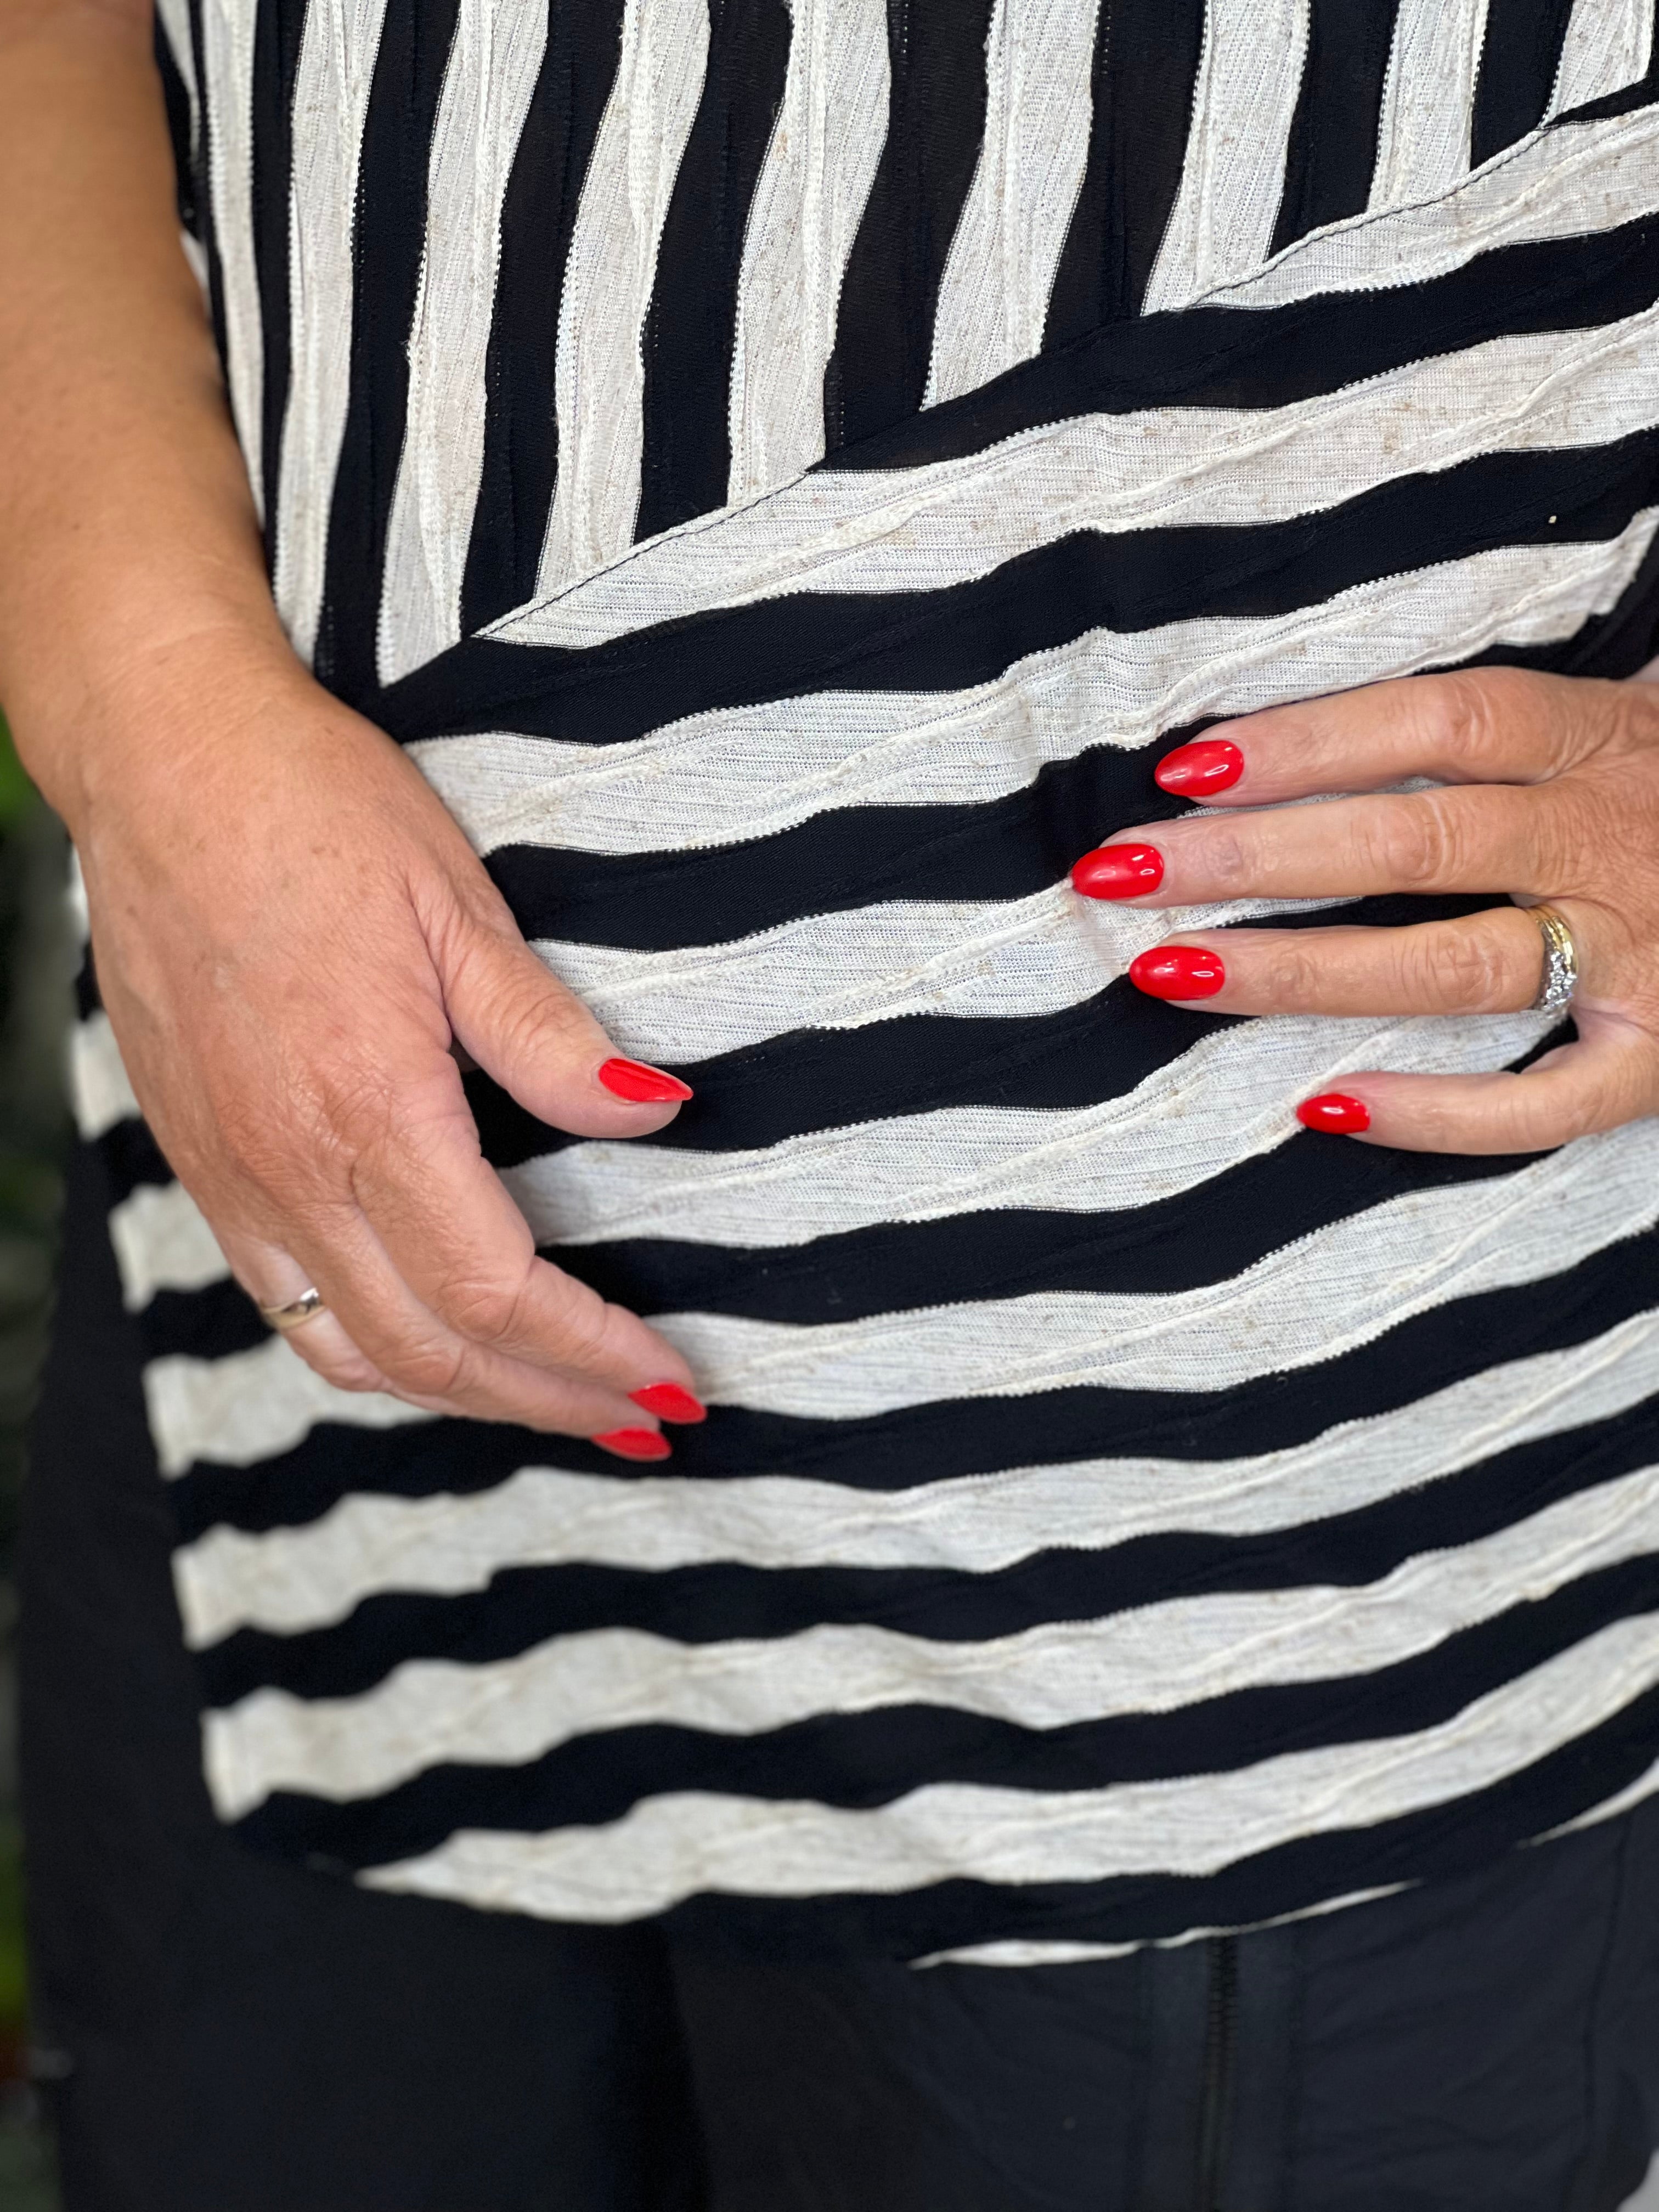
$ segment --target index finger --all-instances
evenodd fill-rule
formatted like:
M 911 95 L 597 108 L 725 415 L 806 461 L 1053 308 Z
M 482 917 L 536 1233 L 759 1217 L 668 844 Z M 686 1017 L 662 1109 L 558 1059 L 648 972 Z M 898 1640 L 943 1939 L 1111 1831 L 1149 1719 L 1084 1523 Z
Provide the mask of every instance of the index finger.
M 1202 738 L 1165 756 L 1154 773 L 1160 788 L 1214 806 L 1270 804 L 1321 793 L 1384 789 L 1420 777 L 1441 782 L 1537 783 L 1559 775 L 1598 750 L 1630 720 L 1659 714 L 1650 687 L 1549 676 L 1510 668 L 1484 668 L 1401 678 L 1280 707 L 1214 726 Z

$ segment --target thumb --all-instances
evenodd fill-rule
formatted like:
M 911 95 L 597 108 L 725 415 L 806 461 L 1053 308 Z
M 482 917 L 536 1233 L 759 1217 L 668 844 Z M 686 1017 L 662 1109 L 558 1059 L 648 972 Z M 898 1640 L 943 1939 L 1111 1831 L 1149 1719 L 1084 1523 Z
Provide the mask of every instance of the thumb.
M 575 1136 L 624 1137 L 653 1133 L 672 1120 L 691 1090 L 672 1075 L 621 1055 L 592 1012 L 546 968 L 508 921 L 500 927 L 470 915 L 461 918 L 434 955 L 447 1012 L 456 1040 L 485 1072 L 535 1117 Z

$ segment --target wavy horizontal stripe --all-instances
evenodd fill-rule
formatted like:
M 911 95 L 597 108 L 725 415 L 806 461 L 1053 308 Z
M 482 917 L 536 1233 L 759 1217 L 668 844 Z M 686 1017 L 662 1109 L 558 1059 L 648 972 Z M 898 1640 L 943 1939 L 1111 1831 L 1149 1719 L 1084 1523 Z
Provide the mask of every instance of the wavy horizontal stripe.
M 1215 1390 L 1265 1370 L 1288 1372 L 1331 1358 L 1450 1297 L 1547 1277 L 1659 1219 L 1659 1124 L 1642 1123 L 1573 1145 L 1498 1182 L 1417 1193 L 1308 1237 L 1223 1284 L 1165 1296 L 1053 1293 L 939 1306 L 814 1328 L 694 1313 L 664 1316 L 655 1324 L 692 1362 L 706 1400 L 799 1416 L 858 1419 L 943 1395 L 934 1378 L 973 1378 L 972 1395 L 1054 1389 L 1070 1385 Z
M 494 626 L 502 641 L 583 650 L 642 628 L 786 592 L 890 592 L 940 588 L 970 579 L 1075 531 L 1139 530 L 1198 522 L 1242 527 L 1325 510 L 1401 476 L 1448 468 L 1480 453 L 1609 443 L 1650 423 L 1659 410 L 1659 372 L 1654 368 L 1655 308 L 1584 331 L 1504 337 L 1408 363 L 1357 384 L 1255 413 L 1192 405 L 1079 417 L 1036 427 L 976 453 L 891 472 L 819 471 L 744 508 L 665 536 L 555 598 Z
M 69 1094 L 78 1131 L 83 1139 L 90 1141 L 102 1138 L 122 1121 L 137 1117 L 140 1110 L 106 1015 L 98 1010 L 71 1026 L 69 1040 Z
M 300 1441 L 317 1422 L 331 1419 L 348 1421 L 356 1428 L 383 1428 L 429 1420 L 433 1416 L 383 1394 L 348 1392 L 331 1385 L 302 1362 L 282 1336 L 272 1336 L 253 1349 L 212 1362 L 180 1357 L 150 1361 L 144 1371 L 145 1397 L 162 1475 L 177 1476 L 196 1459 L 207 1458 L 246 1466 L 280 1453 Z
M 1610 1718 L 1659 1674 L 1659 1631 L 1650 1616 L 1620 1622 L 1468 1706 L 1451 1721 L 1413 1736 L 1286 1753 L 1237 1774 L 1059 1793 L 925 1784 L 890 1807 L 856 1813 L 799 1801 L 772 1804 L 691 1791 L 649 1799 L 618 1822 L 532 1834 L 460 1830 L 436 1851 L 367 1874 L 368 1885 L 583 1920 L 620 1921 L 661 1911 L 698 1889 L 793 1896 L 848 1890 L 892 1892 L 959 1876 L 989 1882 L 1088 1881 L 1146 1869 L 1200 1876 L 1297 1837 L 1377 1822 L 1482 1788 Z
M 1356 1070 L 1404 1066 L 1425 1073 L 1470 1073 L 1502 1067 L 1546 1035 L 1549 1018 L 1530 1015 L 1455 1024 L 1284 1021 L 1265 1052 L 1255 1030 L 1234 1030 L 1206 1040 L 1123 1097 L 1073 1113 L 957 1108 L 801 1136 L 758 1153 L 704 1153 L 604 1143 L 578 1144 L 504 1173 L 507 1187 L 541 1243 L 576 1244 L 632 1237 L 678 1238 L 751 1249 L 779 1248 L 890 1222 L 917 1222 L 986 1208 L 1030 1207 L 1066 1213 L 1141 1207 L 1206 1181 L 1294 1134 L 1293 1104 Z
M 278 1790 L 342 1800 L 378 1795 L 434 1764 L 526 1764 L 575 1734 L 657 1724 L 727 1734 L 761 1734 L 831 1711 L 846 1713 L 914 1705 L 973 1711 L 1042 1730 L 1128 1712 L 1158 1712 L 1252 1688 L 1377 1671 L 1565 1582 L 1653 1551 L 1659 1540 L 1659 1475 L 1647 1467 L 1455 1552 L 1413 1559 L 1364 1590 L 1316 1588 L 1177 1599 L 1097 1622 L 1060 1622 L 985 1641 L 946 1644 L 873 1626 L 820 1625 L 788 1638 L 686 1645 L 619 1628 L 561 1637 L 511 1660 L 480 1666 L 411 1659 L 378 1688 L 356 1699 L 305 1701 L 269 1688 L 206 1717 L 206 1765 L 221 1816 L 237 1820 Z
M 1175 1531 L 1236 1538 L 1292 1528 L 1412 1492 L 1486 1460 L 1639 1406 L 1655 1387 L 1659 1318 L 1649 1311 L 1581 1346 L 1497 1366 L 1366 1423 L 1340 1423 L 1300 1447 L 1224 1460 L 1094 1459 L 939 1480 L 894 1495 L 780 1474 L 703 1484 L 674 1476 L 604 1477 L 527 1464 L 487 1492 L 420 1498 L 349 1496 L 307 1528 L 253 1533 L 218 1526 L 175 1553 L 174 1577 L 189 1643 L 201 1650 L 245 1627 L 290 1636 L 343 1622 L 363 1600 L 385 1590 L 455 1597 L 484 1589 L 502 1571 L 589 1563 L 652 1574 L 728 1561 L 764 1571 L 844 1568 L 994 1574 L 1042 1552 L 1062 1529 L 1067 1547 L 1101 1553 Z
M 222 1251 L 198 1207 L 183 1186 L 176 1182 L 140 1184 L 116 1204 L 109 1215 L 109 1228 L 121 1278 L 124 1302 L 130 1313 L 143 1310 L 161 1289 L 193 1291 L 225 1279 L 229 1273 Z

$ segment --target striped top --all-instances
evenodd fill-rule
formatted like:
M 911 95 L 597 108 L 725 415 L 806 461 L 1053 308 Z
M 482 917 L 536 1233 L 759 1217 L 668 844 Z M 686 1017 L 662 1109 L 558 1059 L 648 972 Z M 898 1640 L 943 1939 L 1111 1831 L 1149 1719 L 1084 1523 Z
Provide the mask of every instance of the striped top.
M 1261 915 L 1257 902 L 1170 916 L 1076 901 L 1066 868 L 1107 830 L 1169 811 L 1152 764 L 1211 719 L 1400 673 L 1483 659 L 1622 675 L 1653 652 L 1659 588 L 1659 98 L 1652 0 L 163 0 L 163 59 L 181 179 L 286 626 L 325 681 L 406 743 L 551 966 L 593 1006 L 619 1049 L 683 1073 L 696 1098 L 650 1142 L 570 1141 L 469 1077 L 485 1146 L 546 1249 L 684 1347 L 714 1412 L 653 1474 L 586 1446 L 332 1392 L 265 1331 L 142 1125 L 90 985 L 75 1044 L 80 1115 L 118 1179 L 112 1231 L 179 1531 L 176 1587 L 203 1682 L 206 1770 L 220 1814 L 256 1844 L 384 1887 L 586 1921 L 654 1916 L 769 1946 L 1036 1957 L 1271 1918 L 1449 1869 L 1629 1802 L 1659 1779 L 1659 1129 L 1647 1121 L 1528 1159 L 1402 1155 L 1297 1132 L 1291 1106 L 1354 1068 L 1494 1069 L 1540 1047 L 1544 1018 L 1242 1021 L 1169 1007 L 1125 987 L 1127 961 L 1173 928 Z M 1367 901 L 1375 921 L 1481 903 Z

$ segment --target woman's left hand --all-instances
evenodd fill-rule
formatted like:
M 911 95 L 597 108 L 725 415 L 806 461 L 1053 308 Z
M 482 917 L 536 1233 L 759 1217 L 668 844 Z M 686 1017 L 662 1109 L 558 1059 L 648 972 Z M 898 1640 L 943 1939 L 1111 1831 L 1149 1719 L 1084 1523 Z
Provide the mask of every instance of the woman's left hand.
M 1297 1110 L 1304 1121 L 1392 1147 L 1475 1154 L 1534 1152 L 1659 1111 L 1659 684 L 1569 678 L 1488 668 L 1387 682 L 1221 724 L 1164 758 L 1156 774 L 1161 787 L 1219 811 L 1121 831 L 1077 864 L 1072 880 L 1081 893 L 1156 908 L 1243 899 L 1347 899 L 1389 894 L 1506 893 L 1521 903 L 1406 927 L 1239 927 L 1181 932 L 1133 963 L 1130 980 L 1154 995 L 1233 1015 L 1490 1014 L 1528 1008 L 1540 994 L 1544 935 L 1525 906 L 1547 901 L 1571 929 L 1580 972 L 1571 1011 L 1579 1036 L 1522 1072 L 1462 1076 L 1362 1073 Z M 1331 793 L 1371 793 L 1296 808 L 1283 802 Z M 1437 780 L 1430 790 L 1389 790 L 1418 777 Z

